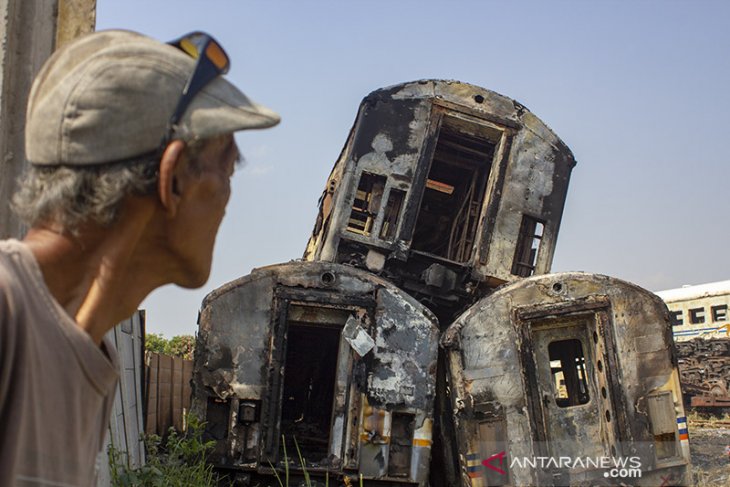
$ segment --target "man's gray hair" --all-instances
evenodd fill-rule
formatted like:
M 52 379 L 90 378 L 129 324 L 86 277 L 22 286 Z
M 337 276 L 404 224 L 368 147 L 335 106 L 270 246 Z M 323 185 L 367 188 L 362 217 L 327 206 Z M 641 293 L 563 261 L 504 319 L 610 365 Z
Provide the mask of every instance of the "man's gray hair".
M 30 227 L 53 223 L 61 226 L 64 231 L 76 234 L 81 223 L 91 222 L 104 226 L 110 225 L 118 215 L 123 201 L 128 196 L 148 196 L 156 193 L 159 167 L 159 154 L 151 153 L 121 162 L 84 166 L 31 166 L 20 182 L 18 190 L 12 199 L 12 206 L 17 215 Z M 193 174 L 201 174 L 199 157 L 210 139 L 195 138 L 186 142 L 184 153 Z
M 103 226 L 109 226 L 119 214 L 122 201 L 129 195 L 145 196 L 155 193 L 158 178 L 159 158 L 149 156 L 137 160 L 83 167 L 51 166 L 52 167 L 31 166 L 22 179 L 12 202 L 13 209 L 24 222 L 31 227 L 51 223 L 60 225 L 63 230 L 75 234 L 82 222 L 93 222 Z

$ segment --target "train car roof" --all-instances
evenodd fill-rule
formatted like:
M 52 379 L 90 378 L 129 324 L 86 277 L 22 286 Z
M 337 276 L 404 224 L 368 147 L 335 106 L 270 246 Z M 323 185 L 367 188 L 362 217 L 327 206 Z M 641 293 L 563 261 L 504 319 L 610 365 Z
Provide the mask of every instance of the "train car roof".
M 730 280 L 721 281 L 696 285 L 685 286 L 678 288 L 659 291 L 655 293 L 666 302 L 675 302 L 709 297 L 721 295 L 730 294 Z
M 444 103 L 453 103 L 461 109 L 472 110 L 481 116 L 494 117 L 495 121 L 514 127 L 522 126 L 532 130 L 547 142 L 552 144 L 567 156 L 572 167 L 576 165 L 575 157 L 570 149 L 549 126 L 522 104 L 514 99 L 485 88 L 473 84 L 455 80 L 431 79 L 421 79 L 397 84 L 377 89 L 368 94 L 362 101 L 361 106 L 391 100 L 422 99 L 435 99 L 440 100 Z

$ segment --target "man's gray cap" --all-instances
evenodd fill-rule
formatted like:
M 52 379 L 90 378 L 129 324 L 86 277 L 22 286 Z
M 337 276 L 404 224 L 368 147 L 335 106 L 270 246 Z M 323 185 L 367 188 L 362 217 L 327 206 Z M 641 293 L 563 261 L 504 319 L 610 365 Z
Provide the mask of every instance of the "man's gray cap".
M 157 150 L 166 132 L 168 123 L 196 61 L 179 49 L 134 32 L 114 30 L 90 34 L 60 49 L 47 61 L 34 82 L 29 98 L 26 123 L 26 157 L 34 165 L 66 165 L 79 166 L 119 161 Z M 193 100 L 175 129 L 173 138 L 185 140 L 210 137 L 246 129 L 271 127 L 279 122 L 279 115 L 267 108 L 254 103 L 223 77 L 218 77 L 206 86 Z

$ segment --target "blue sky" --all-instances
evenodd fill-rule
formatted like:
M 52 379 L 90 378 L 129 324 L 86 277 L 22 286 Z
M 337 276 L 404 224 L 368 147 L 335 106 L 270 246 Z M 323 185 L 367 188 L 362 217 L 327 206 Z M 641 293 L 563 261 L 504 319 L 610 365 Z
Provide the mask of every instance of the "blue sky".
M 730 3 L 716 1 L 382 1 L 239 1 L 97 0 L 97 29 L 128 28 L 165 41 L 192 30 L 207 30 L 222 43 L 233 60 L 229 78 L 253 99 L 280 112 L 283 123 L 268 131 L 242 133 L 236 138 L 248 163 L 233 179 L 233 195 L 217 241 L 211 278 L 202 290 L 186 291 L 169 285 L 155 292 L 142 304 L 148 313 L 148 331 L 171 335 L 195 332 L 197 311 L 204 295 L 228 281 L 249 273 L 253 268 L 301 257 L 315 219 L 317 198 L 348 133 L 361 99 L 369 92 L 388 85 L 421 78 L 455 79 L 488 88 L 520 101 L 545 122 L 572 148 L 578 162 L 573 172 L 552 271 L 579 270 L 613 275 L 653 290 L 730 279 L 728 206 L 730 117 Z

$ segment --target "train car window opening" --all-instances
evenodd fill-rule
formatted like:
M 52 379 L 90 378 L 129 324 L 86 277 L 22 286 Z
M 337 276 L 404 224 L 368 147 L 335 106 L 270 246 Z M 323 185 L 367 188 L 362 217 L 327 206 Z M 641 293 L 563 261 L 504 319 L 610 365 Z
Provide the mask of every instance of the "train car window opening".
M 366 236 L 370 236 L 375 221 L 379 212 L 387 178 L 384 176 L 363 172 L 360 178 L 353 202 L 350 217 L 346 229 L 350 232 Z
M 400 213 L 405 196 L 405 192 L 401 190 L 391 189 L 388 198 L 385 209 L 384 217 L 380 233 L 380 238 L 386 240 L 391 240 L 395 237 Z
M 320 326 L 310 323 L 288 321 L 287 340 L 282 397 L 281 418 L 281 433 L 291 448 L 295 437 L 303 457 L 310 462 L 317 463 L 327 458 L 330 441 L 330 430 L 336 382 L 337 363 L 340 339 L 340 327 Z M 284 459 L 283 444 L 278 458 Z
M 679 326 L 683 325 L 683 317 L 682 319 L 683 314 L 681 310 L 679 311 L 671 311 L 670 314 L 670 321 L 672 326 Z
M 412 450 L 415 428 L 415 417 L 413 414 L 400 412 L 393 412 L 391 419 L 391 434 L 388 467 L 388 475 L 395 477 L 408 477 L 410 473 Z
M 705 323 L 705 312 L 704 308 L 693 308 L 689 310 L 689 320 L 691 324 L 700 324 Z
M 581 342 L 577 339 L 571 339 L 551 342 L 548 346 L 548 350 L 552 380 L 555 387 L 555 400 L 557 405 L 562 408 L 580 405 L 588 403 L 590 399 L 589 395 L 587 379 L 586 363 Z
M 721 322 L 728 321 L 728 314 L 727 316 L 728 309 L 728 305 L 725 304 L 721 305 L 711 306 L 711 314 L 713 322 Z
M 430 169 L 428 174 L 411 244 L 412 249 L 442 257 L 457 262 L 467 262 L 471 257 L 488 180 L 495 151 L 496 144 L 484 136 L 476 134 L 478 127 L 467 128 L 467 123 L 445 115 L 439 132 Z
M 522 277 L 528 277 L 534 274 L 544 231 L 544 223 L 537 219 L 527 215 L 523 215 L 518 237 L 512 269 L 512 274 Z

